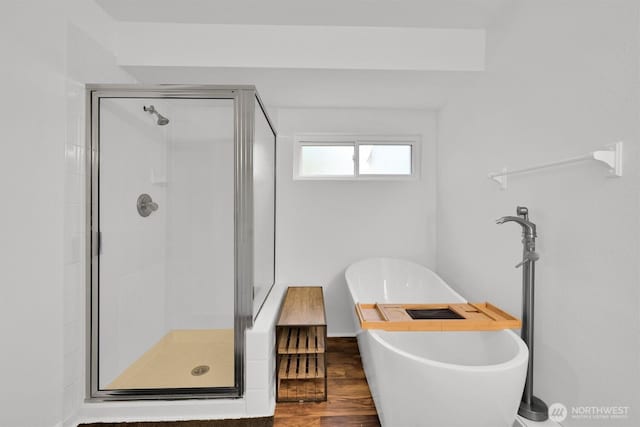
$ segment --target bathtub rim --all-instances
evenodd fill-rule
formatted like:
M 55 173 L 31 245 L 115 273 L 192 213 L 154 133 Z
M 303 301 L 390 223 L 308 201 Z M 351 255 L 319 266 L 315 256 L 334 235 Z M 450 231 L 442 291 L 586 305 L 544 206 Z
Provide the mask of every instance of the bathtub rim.
M 495 364 L 481 365 L 468 365 L 443 362 L 416 355 L 400 349 L 391 344 L 387 341 L 374 330 L 362 330 L 362 333 L 368 333 L 379 343 L 391 351 L 411 360 L 438 368 L 450 370 L 472 372 L 485 372 L 506 371 L 522 364 L 526 364 L 529 356 L 529 352 L 527 347 L 520 337 L 511 330 L 506 329 L 495 331 L 486 331 L 489 332 L 500 333 L 505 332 L 515 341 L 518 348 L 516 354 L 510 359 L 505 362 Z M 456 333 L 456 331 L 439 332 L 435 331 L 432 333 Z M 399 331 L 384 331 L 388 333 L 394 333 Z M 426 331 L 414 331 L 420 333 Z
M 375 330 L 363 330 L 358 327 L 357 335 L 367 333 L 387 349 L 417 362 L 436 367 L 449 370 L 473 372 L 488 372 L 508 370 L 527 362 L 529 355 L 529 349 L 521 338 L 516 333 L 509 329 L 505 329 L 494 331 L 481 331 L 483 332 L 506 333 L 515 343 L 517 347 L 516 354 L 510 359 L 501 363 L 476 366 L 443 362 L 416 355 L 400 349 L 388 342 Z M 345 271 L 345 278 L 353 306 L 360 301 L 355 301 L 353 290 L 350 282 L 348 276 L 352 268 L 367 262 L 382 261 L 391 261 L 414 266 L 428 271 L 434 274 L 438 279 L 442 285 L 447 287 L 451 292 L 460 298 L 464 302 L 469 302 L 446 283 L 437 273 L 425 266 L 418 263 L 400 258 L 386 257 L 372 257 L 357 261 L 349 265 Z M 456 331 L 438 332 L 439 333 L 456 333 Z M 396 331 L 384 331 L 387 333 L 393 333 Z M 414 331 L 418 333 L 426 331 Z

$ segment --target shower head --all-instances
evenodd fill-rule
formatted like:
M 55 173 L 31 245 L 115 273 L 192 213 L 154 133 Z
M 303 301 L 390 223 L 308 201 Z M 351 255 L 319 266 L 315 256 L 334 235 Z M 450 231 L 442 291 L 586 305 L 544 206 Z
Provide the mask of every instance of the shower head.
M 169 119 L 165 117 L 158 112 L 153 105 L 148 106 L 150 107 L 144 106 L 143 105 L 143 110 L 151 114 L 155 114 L 157 117 L 157 125 L 163 126 L 169 123 Z

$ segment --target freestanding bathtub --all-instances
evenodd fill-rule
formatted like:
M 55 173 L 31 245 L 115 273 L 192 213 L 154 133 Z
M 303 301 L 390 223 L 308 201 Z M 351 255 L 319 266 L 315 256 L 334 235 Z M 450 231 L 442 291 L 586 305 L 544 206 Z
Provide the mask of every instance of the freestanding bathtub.
M 354 312 L 359 347 L 366 375 L 382 426 L 394 427 L 511 427 L 515 419 L 524 386 L 528 355 L 528 350 L 524 342 L 511 330 L 462 332 L 391 332 L 360 329 Z M 423 266 L 399 259 L 376 258 L 361 261 L 349 266 L 345 274 L 352 302 L 373 303 L 438 303 L 465 302 L 465 300 L 432 271 Z

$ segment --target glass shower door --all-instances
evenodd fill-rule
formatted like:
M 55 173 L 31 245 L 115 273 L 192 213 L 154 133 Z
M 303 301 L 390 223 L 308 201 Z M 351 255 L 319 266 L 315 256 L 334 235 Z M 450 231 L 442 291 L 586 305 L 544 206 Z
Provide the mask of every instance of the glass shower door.
M 99 237 L 97 299 L 97 387 L 99 391 L 134 390 L 227 388 L 236 386 L 234 318 L 235 262 L 234 208 L 235 162 L 235 99 L 103 97 L 99 99 L 98 210 Z
M 275 154 L 276 135 L 257 98 L 254 110 L 253 168 L 253 210 L 254 214 L 253 223 L 253 251 L 254 255 L 253 270 L 253 317 L 257 316 L 275 281 L 275 191 Z

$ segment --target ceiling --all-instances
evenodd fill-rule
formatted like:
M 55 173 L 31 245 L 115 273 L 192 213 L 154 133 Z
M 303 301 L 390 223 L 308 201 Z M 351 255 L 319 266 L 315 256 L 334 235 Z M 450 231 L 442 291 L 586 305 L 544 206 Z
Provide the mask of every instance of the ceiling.
M 441 28 L 485 28 L 512 0 L 253 0 L 94 0 L 107 12 L 118 21 L 165 22 L 215 24 L 310 25 L 343 26 L 418 27 Z
M 160 22 L 218 24 L 275 25 L 380 26 L 391 27 L 460 28 L 485 28 L 507 11 L 514 0 L 261 0 L 94 0 L 118 22 Z M 401 108 L 440 109 L 455 91 L 472 85 L 483 73 L 477 72 L 398 71 L 260 68 L 127 66 L 126 70 L 142 83 L 241 84 L 252 84 L 256 86 L 266 104 L 277 107 Z

